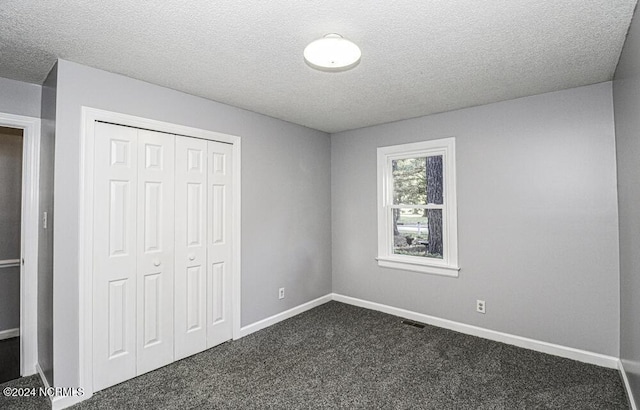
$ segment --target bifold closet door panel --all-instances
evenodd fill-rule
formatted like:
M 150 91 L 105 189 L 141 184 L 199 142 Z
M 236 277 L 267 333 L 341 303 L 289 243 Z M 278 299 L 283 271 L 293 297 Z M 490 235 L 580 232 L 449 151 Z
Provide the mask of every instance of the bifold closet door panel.
M 138 130 L 138 168 L 137 247 L 138 261 L 137 269 L 137 374 L 141 374 L 171 363 L 174 358 L 174 210 L 175 135 L 145 130 Z
M 93 389 L 97 391 L 136 376 L 136 301 L 137 285 L 136 280 L 137 258 L 136 228 L 137 208 L 137 174 L 138 170 L 137 139 L 137 129 L 96 122 L 95 128 L 94 178 L 93 277 Z
M 207 347 L 213 347 L 232 338 L 232 307 L 231 302 L 232 280 L 231 274 L 232 270 L 232 206 L 233 193 L 232 178 L 232 145 L 218 142 L 208 141 L 208 206 L 209 222 L 208 226 L 207 273 Z
M 96 122 L 94 139 L 93 256 L 93 390 L 98 391 L 232 339 L 232 218 L 233 214 L 232 145 L 122 126 Z
M 207 348 L 206 303 L 207 239 L 207 140 L 176 136 L 176 185 L 175 288 L 175 360 L 203 351 Z

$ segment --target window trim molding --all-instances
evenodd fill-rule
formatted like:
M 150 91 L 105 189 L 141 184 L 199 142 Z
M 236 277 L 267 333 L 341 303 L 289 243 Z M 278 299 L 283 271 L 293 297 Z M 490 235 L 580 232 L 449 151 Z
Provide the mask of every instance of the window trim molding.
M 377 262 L 380 267 L 413 271 L 453 277 L 457 277 L 460 269 L 458 265 L 457 211 L 456 192 L 455 137 L 449 137 L 413 143 L 402 144 L 377 148 L 377 217 L 378 243 Z M 393 254 L 393 239 L 389 229 L 391 225 L 390 217 L 391 213 L 393 181 L 391 173 L 391 160 L 417 157 L 425 155 L 443 155 L 444 163 L 444 205 L 443 232 L 444 252 L 443 259 L 427 258 Z

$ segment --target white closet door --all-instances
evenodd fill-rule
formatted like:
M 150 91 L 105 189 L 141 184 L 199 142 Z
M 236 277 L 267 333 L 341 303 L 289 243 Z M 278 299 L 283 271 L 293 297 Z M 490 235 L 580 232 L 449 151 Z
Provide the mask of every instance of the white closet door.
M 175 283 L 175 359 L 177 360 L 207 349 L 206 302 L 207 237 L 207 141 L 199 139 L 176 136 L 176 200 Z
M 173 302 L 174 272 L 174 177 L 175 135 L 145 130 L 138 130 L 138 171 L 137 246 L 138 257 L 137 272 L 137 375 L 144 373 L 173 362 L 174 350 L 174 306 Z
M 232 338 L 231 296 L 232 284 L 232 170 L 232 145 L 103 123 L 95 123 L 94 177 L 93 314 L 93 390 L 98 391 L 224 342 Z
M 209 221 L 208 225 L 207 278 L 207 347 L 212 347 L 231 339 L 232 335 L 231 298 L 232 285 L 231 280 L 232 264 L 232 231 L 231 227 L 232 217 L 232 145 L 223 143 L 208 141 L 208 207 Z
M 136 376 L 136 286 L 137 246 L 136 242 L 137 178 L 137 129 L 96 122 L 95 132 L 94 179 L 94 232 L 93 255 L 94 266 L 93 279 L 93 373 L 94 392 Z

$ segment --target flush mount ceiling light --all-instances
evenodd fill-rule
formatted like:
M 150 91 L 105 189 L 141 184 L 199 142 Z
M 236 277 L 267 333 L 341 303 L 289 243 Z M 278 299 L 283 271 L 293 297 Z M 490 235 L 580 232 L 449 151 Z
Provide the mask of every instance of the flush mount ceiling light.
M 311 67 L 318 70 L 331 72 L 344 71 L 354 68 L 360 62 L 361 52 L 357 45 L 337 34 L 332 33 L 326 35 L 322 38 L 311 42 L 304 50 L 304 54 L 305 62 Z

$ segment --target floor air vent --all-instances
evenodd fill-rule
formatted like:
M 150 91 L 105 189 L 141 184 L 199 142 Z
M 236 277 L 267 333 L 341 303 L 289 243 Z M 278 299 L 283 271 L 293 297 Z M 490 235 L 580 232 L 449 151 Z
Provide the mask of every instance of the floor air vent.
M 411 320 L 405 319 L 404 319 L 400 322 L 403 324 L 411 326 L 422 329 L 423 327 L 424 329 L 425 325 Z

